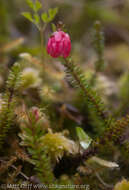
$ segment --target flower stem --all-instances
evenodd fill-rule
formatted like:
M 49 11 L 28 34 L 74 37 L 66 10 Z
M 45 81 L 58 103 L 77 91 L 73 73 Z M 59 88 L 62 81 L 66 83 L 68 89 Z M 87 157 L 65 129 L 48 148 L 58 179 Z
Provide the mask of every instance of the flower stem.
M 44 57 L 45 59 L 44 52 L 44 33 L 46 28 L 46 24 L 45 23 L 43 27 L 40 27 L 40 33 L 41 47 L 41 62 L 43 65 L 43 70 L 45 74 L 45 61 Z
M 106 117 L 105 114 L 101 108 L 96 100 L 88 90 L 88 89 L 90 90 L 88 87 L 86 88 L 82 81 L 84 81 L 80 78 L 84 75 L 83 74 L 79 69 L 79 75 L 78 73 L 76 65 L 75 65 L 67 59 L 64 58 L 64 62 L 65 60 L 64 64 L 65 66 L 72 75 L 75 80 L 82 91 L 85 95 L 94 105 L 101 118 L 105 121 Z

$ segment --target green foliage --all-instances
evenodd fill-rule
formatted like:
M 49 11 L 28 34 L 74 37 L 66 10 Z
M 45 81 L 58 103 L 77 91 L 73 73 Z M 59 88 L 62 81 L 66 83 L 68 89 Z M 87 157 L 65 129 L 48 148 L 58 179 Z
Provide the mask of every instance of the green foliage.
M 96 92 L 91 88 L 89 83 L 87 81 L 81 69 L 72 62 L 71 59 L 65 59 L 63 63 L 65 65 L 67 74 L 70 76 L 69 79 L 72 76 L 71 82 L 76 86 L 80 88 L 82 94 L 83 94 L 87 101 L 87 105 L 89 105 L 89 109 L 91 109 L 93 113 L 93 109 L 95 112 L 104 124 L 104 127 L 108 126 L 108 120 L 106 118 L 105 113 L 105 108 L 103 102 L 101 100 L 100 96 L 98 96 Z
M 21 14 L 31 22 L 35 24 L 38 29 L 40 30 L 42 29 L 44 24 L 47 24 L 51 22 L 55 17 L 58 12 L 58 8 L 52 8 L 54 9 L 50 8 L 48 11 L 48 13 L 46 12 L 41 13 L 41 16 L 39 13 L 40 9 L 42 9 L 42 4 L 38 1 L 40 0 L 36 0 L 34 3 L 32 0 L 26 0 L 26 1 L 28 5 L 31 9 L 33 13 L 33 14 L 29 12 L 24 12 Z M 42 22 L 43 20 L 43 24 Z
M 70 140 L 64 136 L 60 133 L 54 133 L 50 132 L 52 133 L 48 133 L 42 137 L 41 141 L 41 146 L 45 147 L 46 145 L 47 147 L 48 153 L 50 156 L 53 163 L 57 161 L 63 157 L 64 153 L 75 154 L 78 152 L 78 147 L 77 145 L 74 141 Z
M 21 84 L 21 71 L 20 64 L 19 63 L 15 63 L 12 68 L 9 74 L 8 79 L 6 83 L 7 83 L 7 90 L 10 91 L 10 90 L 14 92 L 15 93 L 19 88 Z
M 45 132 L 42 127 L 40 120 L 41 120 L 41 116 L 38 115 L 38 109 L 36 112 L 32 110 L 33 111 L 27 112 L 29 113 L 25 112 L 26 116 L 22 123 L 21 122 L 21 127 L 22 133 L 18 136 L 20 136 L 22 140 L 21 145 L 27 146 L 28 150 L 32 157 L 32 161 L 35 166 L 35 170 L 36 170 L 39 177 L 42 183 L 47 184 L 47 185 L 50 184 L 54 183 L 54 177 L 52 171 L 51 161 L 49 157 L 48 156 L 47 145 L 43 147 L 42 145 L 41 147 L 41 138 L 44 134 Z
M 23 119 L 19 118 L 21 129 L 21 133 L 18 135 L 21 137 L 22 141 L 20 144 L 27 147 L 29 153 L 32 157 L 32 158 L 31 162 L 35 165 L 35 169 L 39 178 L 41 182 L 47 185 L 58 183 L 60 184 L 61 180 L 57 181 L 54 176 L 52 168 L 52 165 L 56 163 L 63 156 L 64 152 L 68 152 L 72 154 L 76 154 L 77 152 L 76 144 L 72 141 L 63 136 L 61 133 L 54 133 L 49 129 L 52 132 L 45 133 L 47 132 L 45 124 L 45 122 L 43 122 L 44 118 L 42 114 L 38 108 L 34 107 L 29 112 L 25 111 Z
M 35 10 L 35 6 L 32 0 L 26 0 L 27 3 L 29 7 L 33 10 Z
M 33 22 L 33 20 L 32 16 L 30 12 L 23 12 L 22 15 L 30 21 Z
M 120 112 L 121 117 L 125 111 L 128 115 L 128 103 L 129 91 L 128 89 L 129 75 L 127 71 L 122 77 L 120 83 L 120 92 L 117 83 L 119 77 L 126 68 L 128 64 L 128 56 L 125 55 L 125 47 L 121 53 L 121 44 L 118 53 L 121 55 L 114 54 L 114 46 L 119 47 L 114 43 L 128 42 L 126 30 L 128 31 L 128 24 L 124 21 L 128 15 L 128 8 L 123 6 L 123 2 L 112 1 L 99 3 L 102 0 L 85 1 L 70 1 L 58 4 L 62 9 L 67 8 L 66 15 L 70 9 L 75 13 L 66 20 L 71 28 L 70 31 L 72 40 L 75 41 L 74 34 L 79 33 L 79 37 L 88 42 L 81 48 L 78 43 L 74 44 L 73 53 L 72 57 L 81 64 L 85 63 L 86 75 L 80 68 L 69 59 L 63 60 L 70 81 L 73 86 L 77 87 L 78 93 L 70 86 L 64 78 L 63 68 L 59 66 L 57 61 L 51 60 L 46 56 L 46 50 L 44 44 L 46 40 L 44 34 L 46 26 L 55 18 L 59 8 L 48 8 L 48 11 L 42 12 L 42 7 L 41 0 L 26 0 L 30 10 L 21 14 L 39 28 L 41 40 L 41 50 L 42 56 L 39 58 L 39 47 L 34 40 L 39 38 L 33 39 L 32 47 L 27 48 L 25 43 L 23 47 L 18 48 L 24 41 L 24 39 L 17 39 L 11 43 L 3 44 L 0 50 L 0 58 L 1 62 L 0 71 L 0 83 L 1 91 L 4 95 L 0 100 L 0 149 L 8 136 L 8 141 L 1 152 L 0 165 L 0 183 L 11 183 L 15 184 L 30 183 L 47 185 L 52 184 L 58 188 L 48 188 L 51 189 L 75 189 L 67 186 L 75 184 L 80 185 L 85 184 L 89 185 L 90 189 L 108 189 L 105 187 L 112 187 L 112 185 L 105 184 L 111 181 L 115 184 L 118 177 L 128 175 L 128 159 L 125 159 L 125 153 L 128 158 L 129 149 L 128 134 L 129 116 L 117 119 L 108 117 L 107 112 L 108 105 L 114 108 L 108 111 L 113 114 L 115 108 Z M 17 57 L 18 52 L 27 52 L 27 50 L 38 57 L 34 57 L 26 53 L 22 53 L 20 61 L 23 65 L 21 70 L 20 65 L 16 63 L 10 70 L 5 90 L 4 82 L 7 77 L 6 67 L 12 57 Z M 104 48 L 104 36 L 101 23 L 97 21 L 94 26 L 94 37 L 90 40 L 89 29 L 96 19 L 102 20 L 107 33 L 106 33 L 108 48 Z M 112 61 L 110 67 L 102 73 L 105 61 L 104 58 L 104 52 L 106 57 L 117 57 L 117 61 Z M 29 28 L 24 27 L 25 20 L 21 23 L 22 18 L 16 18 L 16 14 L 13 15 L 21 28 L 25 28 L 29 34 L 36 34 L 35 31 L 30 31 L 32 26 L 28 24 Z M 6 6 L 16 4 L 16 8 L 24 2 L 21 1 L 11 0 L 2 0 Z M 128 189 L 128 182 L 124 180 L 114 188 L 122 190 Z M 104 84 L 104 90 L 110 85 L 114 88 L 114 83 L 116 86 L 116 91 L 110 88 L 111 94 L 103 93 L 101 89 Z M 52 23 L 52 30 L 55 31 L 62 25 L 58 23 L 58 26 Z M 94 51 L 88 49 L 90 41 L 93 41 Z M 8 132 L 15 125 L 14 133 L 9 136 Z M 115 30 L 115 26 L 120 20 L 123 21 L 121 29 L 121 23 Z M 12 26 L 9 21 L 9 26 L 18 28 L 14 21 Z M 4 23 L 5 19 L 2 20 L 2 27 L 8 25 Z M 3 40 L 4 32 L 1 33 L 0 40 Z M 44 112 L 36 107 L 30 108 L 34 105 L 40 107 Z M 119 165 L 115 163 L 119 163 L 120 170 L 114 171 Z M 20 129 L 21 131 L 20 135 L 21 139 L 17 137 Z M 0 7 L 0 19 L 3 14 Z M 92 67 L 95 55 L 96 59 L 94 66 Z M 105 100 L 106 106 L 102 103 L 101 99 Z M 120 18 L 120 17 L 121 13 L 127 15 Z M 8 14 L 12 18 L 8 10 L 4 14 Z M 48 35 L 49 30 L 49 26 L 45 34 Z M 61 16 L 65 17 L 65 10 Z M 120 110 L 116 108 L 120 103 Z M 54 2 L 48 1 L 53 6 Z M 93 59 L 86 61 L 91 56 Z M 8 179 L 5 179 L 6 174 L 8 174 Z M 71 23 L 75 22 L 75 28 Z M 126 67 L 122 66 L 126 61 Z M 126 46 L 127 55 L 129 50 Z M 116 62 L 120 62 L 120 69 L 119 66 Z M 42 67 L 45 62 L 45 69 Z M 117 67 L 117 73 L 115 70 L 114 67 Z M 88 35 L 84 32 L 88 30 Z M 77 124 L 81 127 L 76 128 Z M 79 170 L 81 164 L 81 173 Z M 74 188 L 78 190 L 81 188 Z M 63 27 L 61 29 L 65 31 Z
M 31 0 L 26 0 L 27 3 L 30 8 L 32 9 L 33 13 L 32 15 L 30 12 L 23 12 L 22 15 L 37 26 L 39 29 L 40 27 L 40 16 L 38 15 L 38 11 L 42 8 L 42 4 L 37 0 L 35 2 L 35 3 Z
M 80 145 L 83 147 L 81 148 L 87 149 L 89 146 L 92 140 L 84 131 L 82 128 L 78 127 L 76 127 L 76 132 L 79 139 Z
M 53 8 L 55 9 L 49 9 L 48 11 L 48 15 L 47 13 L 43 13 L 41 16 L 42 20 L 44 23 L 48 23 L 52 21 L 55 17 L 58 12 L 58 8 Z
M 115 122 L 111 122 L 113 123 L 106 129 L 104 133 L 104 137 L 103 138 L 108 141 L 114 141 L 112 142 L 117 143 L 120 139 L 122 135 L 125 131 L 129 125 L 129 115 L 127 115 L 127 116 L 120 119 L 121 120 L 116 120 Z
M 40 10 L 42 8 L 42 4 L 37 0 L 36 0 L 35 5 L 36 12 Z
M 38 1 L 40 0 L 36 0 L 35 3 L 31 0 L 26 0 L 27 3 L 30 8 L 35 12 L 39 11 L 42 7 L 42 4 Z
M 119 147 L 120 145 L 120 148 L 124 148 L 126 154 L 127 153 L 128 155 L 129 151 L 129 145 L 128 140 L 127 142 L 125 138 L 123 138 L 125 133 L 129 126 L 129 115 L 126 115 L 126 116 L 118 120 L 112 122 L 109 127 L 106 128 L 103 134 L 99 139 L 97 143 L 98 143 L 98 149 L 100 144 L 100 146 L 101 146 L 105 145 L 109 143 L 113 143 Z
M 19 63 L 15 63 L 10 72 L 9 75 L 6 85 L 6 90 L 3 97 L 2 101 L 2 105 L 0 117 L 0 148 L 1 148 L 8 131 L 13 126 L 15 114 L 14 113 L 15 108 L 16 104 L 16 102 L 15 95 L 16 95 L 18 90 L 21 83 L 21 72 Z

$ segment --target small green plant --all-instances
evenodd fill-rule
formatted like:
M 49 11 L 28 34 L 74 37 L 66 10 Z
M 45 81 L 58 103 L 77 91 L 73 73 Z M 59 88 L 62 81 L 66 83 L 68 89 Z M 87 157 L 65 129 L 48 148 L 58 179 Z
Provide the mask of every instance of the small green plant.
M 32 1 L 34 0 L 26 0 L 27 3 L 30 8 L 31 8 L 32 12 L 33 13 L 29 12 L 23 12 L 22 15 L 30 21 L 36 25 L 36 26 L 39 30 L 43 30 L 44 29 L 45 31 L 46 24 L 50 23 L 55 17 L 58 11 L 58 8 L 54 8 L 54 9 L 51 8 L 47 11 L 49 12 L 44 12 L 40 14 L 39 15 L 39 11 L 42 9 L 42 5 L 39 0 L 35 0 L 35 2 Z
M 40 111 L 36 108 L 33 109 L 29 111 L 30 112 L 25 111 L 25 116 L 23 120 L 21 122 L 21 128 L 22 132 L 20 135 L 20 136 L 22 140 L 21 145 L 27 146 L 28 147 L 28 151 L 32 156 L 32 162 L 35 166 L 35 170 L 37 171 L 39 178 L 43 183 L 48 184 L 54 183 L 54 177 L 52 171 L 51 162 L 49 157 L 48 156 L 47 147 L 43 147 L 41 144 L 41 137 L 44 135 L 45 131 L 43 128 L 41 120 L 42 120 L 42 115 L 40 115 Z
M 47 11 L 49 12 L 42 12 L 42 3 L 38 0 L 32 1 L 34 0 L 26 0 L 27 3 L 31 10 L 31 12 L 23 12 L 22 15 L 31 22 L 37 27 L 40 33 L 41 45 L 41 55 L 42 61 L 41 59 L 43 66 L 44 64 L 44 71 L 45 69 L 44 56 L 45 52 L 44 41 L 44 33 L 47 26 L 47 24 L 48 24 L 53 21 L 58 12 L 58 8 L 51 8 Z M 52 28 L 54 28 L 54 24 L 52 24 Z
M 16 98 L 17 93 L 21 84 L 21 71 L 19 63 L 15 63 L 12 68 L 9 74 L 8 79 L 6 83 L 6 90 L 3 96 L 2 101 L 1 111 L 0 118 L 0 148 L 2 148 L 3 143 L 10 128 L 13 127 L 13 126 L 15 115 L 14 111 L 17 103 Z

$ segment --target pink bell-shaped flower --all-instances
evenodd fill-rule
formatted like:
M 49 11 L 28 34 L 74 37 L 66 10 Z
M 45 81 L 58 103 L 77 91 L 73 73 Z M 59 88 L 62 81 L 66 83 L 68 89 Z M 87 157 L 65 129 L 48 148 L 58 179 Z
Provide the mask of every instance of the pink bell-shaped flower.
M 47 50 L 48 54 L 55 58 L 60 57 L 61 57 L 61 56 L 65 58 L 69 56 L 71 49 L 71 42 L 70 38 L 68 34 L 60 30 L 55 32 L 54 32 L 52 36 L 49 38 L 47 46 Z

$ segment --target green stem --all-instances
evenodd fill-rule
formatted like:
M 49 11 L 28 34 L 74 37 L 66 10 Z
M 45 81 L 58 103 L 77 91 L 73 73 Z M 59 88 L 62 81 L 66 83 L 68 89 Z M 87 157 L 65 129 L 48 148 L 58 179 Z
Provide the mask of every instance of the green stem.
M 43 69 L 45 74 L 45 62 L 44 57 L 45 59 L 44 52 L 44 33 L 46 28 L 46 24 L 45 23 L 43 27 L 40 27 L 40 33 L 41 47 L 41 62 L 43 65 Z
M 76 66 L 71 63 L 66 59 L 64 59 L 65 63 L 64 64 L 66 67 L 70 72 L 71 73 L 78 84 L 80 88 L 84 93 L 87 98 L 88 96 L 88 98 L 94 105 L 101 118 L 105 121 L 105 114 L 99 106 L 95 99 L 91 94 L 92 93 L 88 92 L 88 88 L 87 90 L 86 88 L 81 81 L 81 79 L 79 75 L 77 74 L 76 69 L 73 69 L 77 67 Z M 72 66 L 70 65 L 72 64 Z M 82 73 L 81 74 L 82 76 Z

